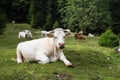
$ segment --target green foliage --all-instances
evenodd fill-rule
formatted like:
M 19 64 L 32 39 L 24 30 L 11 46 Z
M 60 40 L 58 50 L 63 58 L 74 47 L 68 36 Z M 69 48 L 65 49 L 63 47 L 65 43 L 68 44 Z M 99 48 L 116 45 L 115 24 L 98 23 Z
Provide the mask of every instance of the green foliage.
M 23 22 L 28 22 L 28 18 L 29 19 L 29 23 L 31 24 L 33 28 L 43 28 L 43 25 L 46 25 L 46 19 L 49 13 L 50 15 L 51 13 L 52 22 L 52 26 L 56 20 L 58 21 L 60 25 L 64 28 L 68 28 L 72 30 L 72 31 L 76 31 L 77 28 L 77 31 L 82 30 L 85 32 L 90 31 L 90 30 L 94 32 L 94 31 L 99 32 L 97 31 L 101 32 L 106 30 L 108 26 L 111 26 L 112 31 L 115 33 L 119 34 L 120 32 L 119 25 L 120 27 L 120 0 L 0 0 L 0 12 L 1 10 L 5 12 L 6 12 L 9 22 L 15 20 L 16 23 Z
M 113 32 L 117 33 L 115 34 L 120 34 L 120 27 L 119 29 L 120 25 L 120 7 L 119 3 L 120 5 L 120 0 L 111 0 L 110 3 L 110 7 L 109 5 L 110 9 L 110 10 L 112 18 L 112 22 L 111 25 L 112 23 L 112 28 Z
M 44 27 L 44 29 L 48 31 L 53 29 L 53 24 L 52 15 L 50 14 L 49 13 L 46 19 L 46 23 Z
M 30 0 L 5 0 L 6 2 L 5 6 L 4 4 L 5 8 L 6 9 L 4 9 L 8 17 L 9 22 L 13 21 L 14 20 L 18 23 L 25 23 L 26 22 L 27 24 L 28 20 L 28 12 L 29 8 Z
M 60 8 L 59 12 L 61 13 L 62 22 L 66 24 L 64 25 L 71 27 L 75 27 L 77 23 L 77 26 L 85 32 L 86 32 L 87 28 L 92 29 L 97 29 L 95 28 L 101 27 L 100 29 L 106 29 L 102 27 L 106 27 L 106 25 L 110 24 L 111 22 L 111 17 L 109 12 L 109 8 L 107 7 L 109 7 L 108 3 L 109 5 L 109 0 L 103 0 L 105 1 L 97 0 L 90 0 L 92 1 L 88 0 L 67 0 L 66 5 L 67 6 L 65 6 L 61 8 Z M 96 26 L 97 24 L 97 27 Z
M 59 28 L 59 24 L 58 21 L 55 21 L 54 26 L 53 24 L 53 29 L 58 28 Z
M 45 17 L 46 20 L 44 25 L 44 29 L 49 31 L 50 30 L 54 29 L 53 28 L 54 23 L 58 18 L 58 10 L 57 12 L 58 8 L 58 5 L 57 0 L 47 0 L 46 4 L 47 3 L 46 7 L 47 5 L 46 12 L 46 19 Z
M 107 47 L 114 47 L 119 46 L 119 37 L 112 32 L 113 31 L 109 29 L 107 30 L 106 31 L 106 32 L 102 34 L 99 40 L 99 45 Z
M 7 18 L 5 13 L 1 12 L 0 13 L 0 34 L 3 34 L 4 30 L 4 29 L 6 26 L 6 22 Z
M 57 1 L 55 0 L 31 0 L 31 2 L 29 12 L 29 19 L 30 21 L 28 22 L 31 22 L 31 26 L 34 28 L 43 28 L 47 30 L 51 30 L 52 29 L 51 25 L 52 26 L 54 21 L 57 20 L 58 16 L 57 12 L 58 8 Z
M 42 28 L 45 23 L 45 17 L 46 15 L 44 9 L 45 9 L 47 8 L 43 5 L 45 4 L 43 0 L 31 0 L 30 10 L 29 11 L 29 15 L 30 19 L 28 20 L 32 20 L 29 22 L 31 22 L 31 26 L 34 28 Z

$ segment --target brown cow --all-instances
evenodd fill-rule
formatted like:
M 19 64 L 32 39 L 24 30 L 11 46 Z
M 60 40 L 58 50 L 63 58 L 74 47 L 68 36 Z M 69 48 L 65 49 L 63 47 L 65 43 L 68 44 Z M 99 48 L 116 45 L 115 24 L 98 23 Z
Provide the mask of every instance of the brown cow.
M 84 35 L 81 33 L 77 33 L 73 36 L 75 36 L 75 39 L 85 39 Z

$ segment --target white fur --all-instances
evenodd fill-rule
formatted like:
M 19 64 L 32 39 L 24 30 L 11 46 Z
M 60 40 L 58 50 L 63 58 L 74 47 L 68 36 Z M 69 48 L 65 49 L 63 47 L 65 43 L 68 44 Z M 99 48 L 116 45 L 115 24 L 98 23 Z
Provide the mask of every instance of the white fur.
M 32 38 L 32 34 L 30 30 L 25 30 L 25 34 L 26 33 L 28 38 Z
M 60 49 L 59 43 L 65 43 L 64 40 L 64 38 L 63 38 L 65 35 L 64 30 L 60 28 L 56 29 L 55 28 L 53 35 L 54 37 L 49 38 L 47 37 L 39 39 L 32 40 L 30 41 L 22 42 L 18 44 L 16 54 L 17 52 L 17 62 L 18 64 L 23 62 L 24 59 L 27 60 L 32 61 L 38 61 L 38 63 L 45 64 L 50 62 L 54 62 L 58 60 L 59 59 L 64 62 L 66 66 L 72 66 L 72 63 L 71 65 L 70 61 L 67 60 L 63 52 L 63 49 Z M 23 60 L 22 57 L 24 58 Z M 51 35 L 51 32 L 50 33 Z
M 89 32 L 88 37 L 94 37 L 94 35 L 90 33 Z
M 18 38 L 32 38 L 32 34 L 30 30 L 25 30 L 18 33 Z
M 26 33 L 23 31 L 18 33 L 18 38 L 25 38 L 26 37 Z

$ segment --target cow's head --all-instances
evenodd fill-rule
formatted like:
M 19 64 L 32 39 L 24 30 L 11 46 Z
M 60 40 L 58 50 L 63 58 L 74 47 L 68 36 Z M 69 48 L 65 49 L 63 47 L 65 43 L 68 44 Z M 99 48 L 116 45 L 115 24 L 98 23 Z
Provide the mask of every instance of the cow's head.
M 24 30 L 25 33 L 28 34 L 30 33 L 30 30 Z
M 54 42 L 57 48 L 62 49 L 63 49 L 65 45 L 65 40 L 64 42 L 65 36 L 70 35 L 70 33 L 71 33 L 69 29 L 66 29 L 58 28 L 52 31 L 49 31 L 48 36 L 53 37 L 54 38 Z

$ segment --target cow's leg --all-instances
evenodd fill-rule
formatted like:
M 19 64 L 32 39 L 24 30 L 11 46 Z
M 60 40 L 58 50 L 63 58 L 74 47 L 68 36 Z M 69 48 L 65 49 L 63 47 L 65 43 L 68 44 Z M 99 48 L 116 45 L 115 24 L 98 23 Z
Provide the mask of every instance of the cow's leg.
M 37 54 L 36 59 L 38 62 L 39 63 L 44 64 L 49 63 L 49 59 L 44 53 L 44 51 L 40 50 L 42 51 L 38 51 Z
M 65 54 L 64 56 L 63 52 L 60 53 L 60 58 L 59 59 L 64 62 L 66 66 L 71 67 L 72 65 L 72 63 L 66 59 Z
M 17 56 L 17 62 L 18 64 L 22 63 L 22 55 L 18 49 L 17 50 L 16 52 Z

